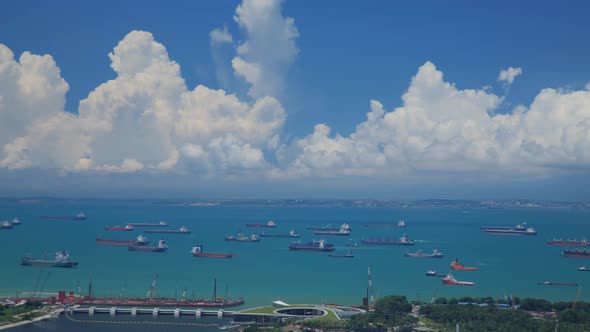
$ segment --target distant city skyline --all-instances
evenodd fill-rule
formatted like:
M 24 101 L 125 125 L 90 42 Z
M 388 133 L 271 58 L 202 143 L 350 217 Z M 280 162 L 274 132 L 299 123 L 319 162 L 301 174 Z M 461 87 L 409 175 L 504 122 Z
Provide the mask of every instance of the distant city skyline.
M 521 198 L 582 201 L 590 195 L 590 45 L 585 41 L 590 33 L 589 4 L 581 1 L 564 4 L 549 2 L 475 4 L 468 2 L 400 4 L 385 1 L 322 3 L 268 0 L 148 3 L 137 6 L 132 3 L 19 2 L 4 5 L 0 14 L 0 197 L 54 196 L 67 197 L 336 198 L 416 199 L 420 198 L 483 199 Z

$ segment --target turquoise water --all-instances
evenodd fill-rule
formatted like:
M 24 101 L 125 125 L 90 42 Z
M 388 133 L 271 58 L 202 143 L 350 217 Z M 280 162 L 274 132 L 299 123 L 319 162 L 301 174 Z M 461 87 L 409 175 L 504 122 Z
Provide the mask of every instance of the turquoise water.
M 94 294 L 106 296 L 145 296 L 154 276 L 159 273 L 158 296 L 179 296 L 186 287 L 188 296 L 211 297 L 214 277 L 218 279 L 218 295 L 224 296 L 226 284 L 231 297 L 243 296 L 248 306 L 266 305 L 277 299 L 293 303 L 323 303 L 360 304 L 367 286 L 367 267 L 371 266 L 375 295 L 402 294 L 412 299 L 428 300 L 436 293 L 438 297 L 479 296 L 503 297 L 505 293 L 520 297 L 542 297 L 552 300 L 573 300 L 577 288 L 538 286 L 536 282 L 545 280 L 586 283 L 590 273 L 576 271 L 577 266 L 590 265 L 590 260 L 565 258 L 559 254 L 563 248 L 546 245 L 544 241 L 557 237 L 569 238 L 589 236 L 590 211 L 567 209 L 426 209 L 306 207 L 214 206 L 163 206 L 144 201 L 71 200 L 36 203 L 0 202 L 0 219 L 19 217 L 24 223 L 9 231 L 0 231 L 0 296 L 32 291 L 39 278 L 41 283 L 49 271 L 43 292 L 77 291 L 77 281 L 86 293 L 88 282 L 92 278 Z M 384 228 L 362 228 L 363 223 L 394 223 L 402 217 L 408 226 L 403 230 L 412 240 L 422 240 L 414 247 L 353 247 L 354 259 L 333 259 L 324 253 L 288 251 L 289 238 L 263 238 L 260 243 L 233 243 L 222 240 L 225 235 L 254 231 L 245 227 L 245 223 L 263 223 L 272 219 L 278 223 L 278 228 L 267 232 L 285 233 L 292 229 L 298 230 L 305 242 L 318 238 L 305 229 L 305 225 L 319 225 L 349 223 L 353 229 L 351 239 L 383 237 L 399 238 L 403 232 L 396 227 Z M 163 235 L 170 248 L 166 253 L 127 252 L 126 247 L 97 246 L 94 239 L 99 235 L 108 238 L 134 238 L 140 232 L 105 232 L 104 225 L 123 225 L 128 222 L 156 222 L 163 219 L 175 228 L 185 225 L 192 230 L 192 235 Z M 43 269 L 19 266 L 19 258 L 26 253 L 41 256 L 66 248 L 80 264 L 76 269 Z M 476 282 L 474 287 L 443 286 L 438 278 L 426 277 L 423 273 L 431 267 L 444 274 L 455 256 L 466 266 L 478 266 L 479 272 L 458 271 L 454 273 L 457 279 Z M 540 233 L 535 237 L 512 237 L 487 235 L 478 229 L 483 225 L 513 225 L 525 221 Z M 239 253 L 233 259 L 208 259 L 191 257 L 190 250 L 195 243 L 203 243 L 206 251 Z M 429 253 L 437 247 L 446 255 L 443 259 L 415 259 L 403 257 L 403 252 L 421 249 Z M 83 210 L 89 217 L 87 221 L 69 222 L 40 220 L 40 215 L 73 215 Z M 337 253 L 346 253 L 348 238 L 332 237 L 328 241 L 337 245 Z M 585 288 L 579 298 L 590 301 Z M 152 241 L 161 237 L 157 234 L 148 235 Z

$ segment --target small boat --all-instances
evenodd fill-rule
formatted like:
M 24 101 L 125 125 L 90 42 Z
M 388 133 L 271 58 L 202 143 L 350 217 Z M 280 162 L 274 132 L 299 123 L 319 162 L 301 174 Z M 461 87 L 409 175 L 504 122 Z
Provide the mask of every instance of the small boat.
M 6 229 L 4 230 L 11 229 L 14 227 L 12 223 L 8 221 L 2 221 L 0 224 L 0 229 Z
M 407 246 L 411 246 L 415 245 L 415 242 L 411 241 L 406 235 L 407 234 L 403 234 L 403 236 L 398 240 L 389 240 L 391 239 L 384 240 L 378 239 L 362 240 L 360 241 L 364 244 L 371 245 L 386 245 Z
M 300 251 L 312 251 L 327 252 L 331 252 L 335 250 L 335 248 L 333 244 L 326 243 L 325 240 L 318 240 L 320 241 L 315 241 L 304 243 L 298 241 L 292 242 L 289 246 L 289 250 Z
M 570 249 L 569 250 L 565 250 L 561 253 L 566 257 L 577 258 L 590 258 L 590 249 Z
M 354 254 L 353 256 L 352 251 L 349 251 L 349 252 L 343 255 L 335 254 L 331 254 L 327 255 L 330 257 L 337 258 L 354 258 Z
M 120 240 L 110 239 L 96 238 L 96 244 L 99 245 L 122 246 L 126 246 L 139 245 L 147 246 L 149 243 L 149 239 L 143 235 L 139 235 L 136 239 L 137 240 Z
M 338 227 L 330 225 L 330 224 L 326 226 L 307 226 L 306 229 L 313 231 L 338 231 L 342 229 L 352 231 L 352 229 L 348 223 L 343 223 Z
M 460 263 L 459 264 L 457 257 L 450 265 L 451 269 L 455 270 L 470 271 L 477 271 L 478 269 L 479 268 L 473 267 L 467 267 Z
M 53 260 L 47 260 L 35 259 L 28 256 L 21 258 L 21 265 L 25 266 L 44 267 L 67 268 L 71 268 L 75 267 L 80 263 L 70 260 L 68 251 L 63 250 L 55 253 Z
M 408 252 L 404 253 L 405 258 L 406 257 L 419 258 L 441 258 L 444 256 L 438 249 L 434 249 L 433 253 L 431 254 L 427 254 L 419 250 L 417 252 L 411 253 Z
M 74 216 L 73 220 L 81 221 L 82 220 L 87 220 L 87 216 L 82 212 L 80 212 L 75 216 Z
M 544 281 L 542 282 L 538 282 L 537 285 L 552 286 L 579 286 L 579 284 L 577 283 L 562 282 L 548 281 Z
M 277 226 L 277 224 L 273 221 L 271 220 L 266 223 L 262 224 L 246 224 L 246 227 L 261 228 L 276 228 Z
M 579 240 L 570 240 L 554 239 L 550 241 L 547 241 L 547 244 L 551 245 L 560 246 L 589 246 L 590 242 L 586 239 Z
M 348 224 L 343 224 L 340 229 L 336 230 L 313 230 L 313 233 L 316 235 L 341 236 L 349 236 L 351 233 L 350 226 L 349 228 Z
M 296 231 L 292 230 L 287 234 L 266 234 L 264 233 L 260 234 L 260 237 L 266 237 L 285 238 L 299 238 L 300 236 Z
M 246 236 L 241 233 L 240 232 L 237 236 L 231 235 L 226 236 L 225 239 L 226 241 L 239 242 L 260 242 L 260 238 L 257 234 L 253 234 L 249 236 Z
M 401 228 L 406 227 L 406 224 L 404 220 L 402 219 L 398 222 L 397 226 Z
M 181 229 L 175 230 L 160 230 L 156 229 L 152 230 L 146 230 L 142 232 L 146 233 L 152 233 L 171 234 L 190 234 L 191 232 L 187 227 L 183 226 L 179 228 Z
M 165 251 L 169 248 L 164 240 L 159 240 L 156 246 L 153 247 L 149 246 L 140 244 L 142 243 L 137 243 L 133 245 L 128 246 L 128 251 L 150 252 L 163 252 Z
M 127 224 L 136 227 L 167 227 L 168 225 L 166 221 L 161 221 L 157 223 L 129 223 Z
M 103 228 L 107 231 L 130 231 L 134 230 L 134 226 L 128 224 L 124 226 L 106 226 Z
M 448 275 L 446 274 L 439 274 L 437 271 L 433 270 L 429 270 L 425 272 L 426 276 L 437 277 L 445 277 Z
M 590 272 L 590 268 L 582 266 L 583 267 L 580 267 L 576 270 L 580 271 L 585 272 Z
M 229 253 L 213 253 L 203 252 L 203 246 L 201 245 L 195 245 L 197 246 L 193 247 L 191 252 L 194 257 L 216 258 L 231 258 L 237 254 Z
M 531 227 L 525 227 L 525 224 L 520 224 L 513 226 L 504 227 L 506 226 L 499 227 L 489 226 L 483 226 L 479 228 L 487 234 L 496 235 L 521 235 L 536 236 L 537 234 L 536 230 Z
M 474 286 L 475 284 L 474 282 L 464 281 L 460 281 L 456 280 L 452 274 L 450 272 L 448 275 L 441 280 L 443 284 L 449 285 L 464 286 Z
M 12 225 L 21 225 L 22 223 L 18 218 L 14 218 L 11 222 Z

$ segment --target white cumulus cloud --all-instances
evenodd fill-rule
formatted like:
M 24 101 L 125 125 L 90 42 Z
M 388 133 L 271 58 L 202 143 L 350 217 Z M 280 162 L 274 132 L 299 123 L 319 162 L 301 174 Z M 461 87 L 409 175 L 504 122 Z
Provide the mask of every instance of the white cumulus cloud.
M 515 67 L 509 67 L 509 68 L 501 70 L 498 76 L 498 81 L 502 81 L 508 83 L 506 84 L 511 85 L 514 81 L 516 77 L 522 74 L 522 69 L 519 67 L 513 68 Z

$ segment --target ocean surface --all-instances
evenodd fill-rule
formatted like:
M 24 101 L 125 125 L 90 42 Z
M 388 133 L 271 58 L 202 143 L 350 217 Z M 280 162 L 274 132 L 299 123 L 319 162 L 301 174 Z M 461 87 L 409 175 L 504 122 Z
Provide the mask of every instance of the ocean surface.
M 576 238 L 590 237 L 590 211 L 578 209 L 525 209 L 383 208 L 218 206 L 174 206 L 154 204 L 150 201 L 114 200 L 50 200 L 42 202 L 21 202 L 3 199 L 0 203 L 0 220 L 18 217 L 24 223 L 10 230 L 0 230 L 0 296 L 11 296 L 33 291 L 54 292 L 61 290 L 87 293 L 88 283 L 92 279 L 93 295 L 145 297 L 153 280 L 158 273 L 157 296 L 178 297 L 186 290 L 187 297 L 211 297 L 214 277 L 218 284 L 218 296 L 243 297 L 247 304 L 242 308 L 266 305 L 278 299 L 288 303 L 335 303 L 349 305 L 360 305 L 367 289 L 367 268 L 371 267 L 374 296 L 400 294 L 412 299 L 429 300 L 433 297 L 490 296 L 502 299 L 506 293 L 521 297 L 541 297 L 553 300 L 573 300 L 577 287 L 539 286 L 537 282 L 546 280 L 584 283 L 590 279 L 590 273 L 576 271 L 579 266 L 590 265 L 590 260 L 565 258 L 560 254 L 564 247 L 549 246 L 544 242 L 555 237 Z M 354 259 L 329 258 L 326 253 L 288 251 L 289 238 L 264 238 L 258 243 L 224 242 L 224 236 L 242 231 L 247 234 L 263 230 L 244 227 L 246 223 L 263 223 L 273 219 L 279 226 L 275 229 L 265 229 L 269 233 L 286 233 L 291 229 L 297 230 L 303 241 L 319 240 L 304 226 L 349 223 L 353 229 L 351 237 L 325 237 L 337 247 L 336 253 L 347 253 L 344 244 L 370 237 L 398 238 L 405 232 L 410 239 L 419 241 L 415 247 L 363 246 L 353 249 Z M 126 247 L 99 246 L 95 244 L 95 237 L 133 239 L 141 232 L 142 227 L 130 232 L 106 232 L 104 225 L 124 225 L 129 222 L 155 222 L 166 220 L 172 229 L 185 225 L 193 232 L 189 235 L 147 234 L 152 241 L 164 238 L 171 249 L 164 253 L 129 252 Z M 45 257 L 64 248 L 81 264 L 75 269 L 46 269 L 19 266 L 19 258 L 28 253 L 36 257 Z M 454 271 L 456 279 L 476 282 L 474 287 L 444 286 L 439 278 L 425 277 L 425 271 L 431 268 L 445 274 L 455 256 L 466 266 L 477 266 L 479 272 Z M 514 225 L 524 221 L 538 230 L 538 236 L 492 236 L 479 231 L 481 225 Z M 205 251 L 238 253 L 233 259 L 209 259 L 192 257 L 189 250 L 197 243 L 204 244 Z M 446 256 L 441 259 L 404 258 L 403 253 L 420 249 L 428 253 L 437 248 Z M 81 210 L 89 217 L 87 221 L 51 221 L 39 219 L 41 215 L 63 216 L 77 214 Z M 366 223 L 394 223 L 403 218 L 408 227 L 362 227 Z M 588 290 L 582 289 L 580 300 L 590 300 Z

